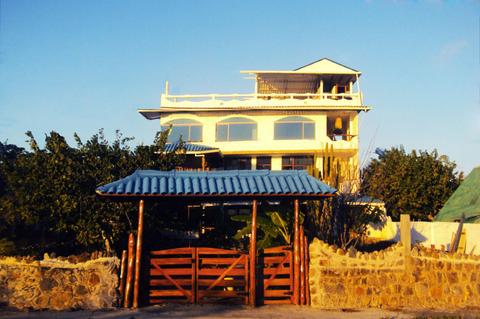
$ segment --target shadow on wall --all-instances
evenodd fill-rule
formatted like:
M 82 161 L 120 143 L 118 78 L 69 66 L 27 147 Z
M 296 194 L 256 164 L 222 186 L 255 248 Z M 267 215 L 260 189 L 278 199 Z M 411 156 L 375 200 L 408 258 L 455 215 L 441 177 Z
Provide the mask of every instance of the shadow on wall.
M 419 222 L 411 222 L 411 238 L 412 244 L 420 244 L 427 247 L 434 245 L 438 250 L 443 245 L 449 251 L 452 237 L 458 229 L 459 222 Z M 400 242 L 400 222 L 393 222 L 388 216 L 386 222 L 382 225 L 370 225 L 367 230 L 368 238 L 374 241 L 387 241 Z M 471 223 L 462 225 L 466 235 L 466 253 L 480 254 L 480 224 L 474 224 Z

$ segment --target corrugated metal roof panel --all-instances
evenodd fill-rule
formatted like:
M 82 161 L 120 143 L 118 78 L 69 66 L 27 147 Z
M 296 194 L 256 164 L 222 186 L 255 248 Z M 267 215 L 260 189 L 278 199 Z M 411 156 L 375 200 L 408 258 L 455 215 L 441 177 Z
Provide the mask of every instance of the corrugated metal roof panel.
M 310 195 L 317 196 L 333 194 L 337 191 L 319 180 L 309 175 L 304 171 L 291 170 L 287 171 L 271 171 L 267 170 L 245 171 L 241 170 L 219 171 L 172 171 L 138 170 L 129 176 L 114 182 L 98 187 L 96 191 L 101 196 L 137 196 L 148 195 L 161 197 L 162 196 L 214 196 L 219 195 L 242 196 L 248 195 L 277 196 Z
M 184 144 L 184 148 L 187 154 L 193 154 L 212 153 L 219 152 L 219 149 L 217 148 L 204 145 L 185 143 Z M 175 143 L 166 143 L 165 146 L 165 152 L 172 152 L 178 149 L 181 143 L 177 142 Z

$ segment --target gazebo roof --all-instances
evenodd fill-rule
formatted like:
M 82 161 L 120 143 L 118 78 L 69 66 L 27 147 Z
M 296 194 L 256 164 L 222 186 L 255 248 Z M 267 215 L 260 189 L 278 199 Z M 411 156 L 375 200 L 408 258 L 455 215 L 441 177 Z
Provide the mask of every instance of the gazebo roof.
M 203 154 L 214 153 L 218 153 L 220 152 L 219 148 L 212 147 L 210 146 L 198 144 L 184 143 L 184 147 L 186 154 Z M 174 143 L 166 143 L 165 146 L 165 152 L 170 152 L 175 151 L 179 148 L 180 144 L 180 142 L 176 142 Z
M 137 170 L 131 175 L 117 181 L 98 187 L 96 191 L 98 195 L 107 197 L 140 198 L 154 198 L 158 199 L 165 198 L 214 198 L 223 197 L 242 198 L 263 197 L 272 198 L 281 197 L 316 198 L 335 195 L 336 190 L 303 171 L 294 170 L 284 171 L 254 170 L 199 171 L 173 171 Z

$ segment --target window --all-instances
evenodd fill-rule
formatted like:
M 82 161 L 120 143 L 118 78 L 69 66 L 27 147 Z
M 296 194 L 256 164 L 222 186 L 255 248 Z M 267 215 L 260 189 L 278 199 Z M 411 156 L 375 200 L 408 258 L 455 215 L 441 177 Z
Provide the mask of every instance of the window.
M 315 124 L 313 120 L 304 117 L 296 116 L 292 116 L 281 119 L 275 122 L 274 127 L 274 139 L 277 140 L 308 139 L 315 139 Z
M 287 157 L 282 157 L 282 170 L 306 170 L 308 167 L 313 165 L 313 157 L 311 156 L 285 156 Z
M 169 122 L 161 126 L 162 130 L 167 130 L 172 124 L 172 129 L 168 137 L 167 141 L 172 143 L 177 141 L 181 138 L 187 142 L 198 142 L 202 141 L 202 124 L 197 121 L 189 119 L 177 119 Z
M 225 157 L 224 160 L 224 169 L 227 170 L 250 170 L 251 168 L 251 158 L 249 157 Z
M 350 134 L 350 121 L 348 115 L 332 114 L 327 117 L 327 134 L 329 138 L 333 141 L 339 141 L 343 140 L 345 141 L 349 141 L 355 136 Z
M 269 170 L 271 169 L 271 157 L 257 157 L 256 168 L 258 170 L 266 169 Z
M 247 118 L 239 117 L 234 117 L 223 120 L 217 123 L 216 130 L 216 141 L 240 141 L 257 140 L 257 126 L 256 122 Z

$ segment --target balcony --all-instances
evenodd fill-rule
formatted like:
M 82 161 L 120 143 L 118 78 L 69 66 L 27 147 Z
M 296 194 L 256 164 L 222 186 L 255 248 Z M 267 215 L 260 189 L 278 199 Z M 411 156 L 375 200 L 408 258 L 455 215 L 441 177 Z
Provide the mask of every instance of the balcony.
M 346 110 L 359 110 L 368 111 L 369 107 L 363 105 L 361 91 L 354 93 L 341 93 L 337 94 L 327 93 L 318 94 L 310 93 L 294 93 L 282 94 L 278 93 L 260 94 L 214 94 L 192 95 L 172 95 L 162 94 L 161 99 L 161 110 L 167 112 L 176 110 L 193 111 L 197 110 L 208 111 L 237 109 L 260 109 L 264 110 L 273 109 L 305 109 Z

